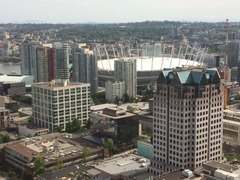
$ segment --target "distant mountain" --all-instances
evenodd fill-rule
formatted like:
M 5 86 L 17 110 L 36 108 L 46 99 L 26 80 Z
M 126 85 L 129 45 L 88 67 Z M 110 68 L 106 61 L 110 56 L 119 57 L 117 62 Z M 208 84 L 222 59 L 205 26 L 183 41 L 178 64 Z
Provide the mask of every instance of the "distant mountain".
M 38 20 L 25 20 L 23 21 L 16 21 L 10 22 L 13 24 L 45 24 L 46 22 Z

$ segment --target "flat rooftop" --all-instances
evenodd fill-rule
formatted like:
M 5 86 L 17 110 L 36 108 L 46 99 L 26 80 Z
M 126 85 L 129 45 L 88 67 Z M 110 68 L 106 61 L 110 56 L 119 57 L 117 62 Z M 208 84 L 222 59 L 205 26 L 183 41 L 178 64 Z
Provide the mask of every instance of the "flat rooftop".
M 122 155 L 119 157 L 117 157 L 106 160 L 103 161 L 93 165 L 95 168 L 112 175 L 120 175 L 128 177 L 128 176 L 141 173 L 142 172 L 146 172 L 147 170 L 147 166 L 150 165 L 150 160 L 134 154 L 125 154 L 127 155 Z
M 115 104 L 111 104 L 107 103 L 105 104 L 95 105 L 90 107 L 90 110 L 93 111 L 100 111 L 106 108 L 113 108 L 118 106 Z
M 39 87 L 50 90 L 59 89 L 71 88 L 71 87 L 75 88 L 76 87 L 87 87 L 89 86 L 90 88 L 90 83 L 84 83 L 72 82 L 68 82 L 61 80 L 56 80 L 53 82 L 54 81 L 49 82 L 45 82 L 35 83 L 32 84 L 32 87 Z
M 214 161 L 210 161 L 212 162 L 205 163 L 205 165 L 216 169 L 220 169 L 225 171 L 230 172 L 239 170 L 239 168 L 229 165 L 221 163 Z
M 119 119 L 131 117 L 136 115 L 135 114 L 127 112 L 127 111 L 118 107 L 113 107 L 111 108 L 105 108 L 104 110 L 100 111 L 93 112 L 96 113 L 94 114 L 100 115 L 104 117 L 106 117 L 110 119 L 118 120 Z
M 136 103 L 127 103 L 117 106 L 123 109 L 127 110 L 127 107 L 130 106 L 137 109 L 139 111 L 148 110 L 149 108 L 149 102 L 140 102 Z
M 42 179 L 43 180 L 55 180 L 63 177 L 67 177 L 68 174 L 77 172 L 80 173 L 84 172 L 88 169 L 87 168 L 79 164 L 80 165 L 75 165 L 64 168 L 63 169 L 52 172 L 39 175 Z
M 235 121 L 231 120 L 223 119 L 223 122 L 226 123 L 227 123 L 238 126 L 240 125 L 240 122 Z

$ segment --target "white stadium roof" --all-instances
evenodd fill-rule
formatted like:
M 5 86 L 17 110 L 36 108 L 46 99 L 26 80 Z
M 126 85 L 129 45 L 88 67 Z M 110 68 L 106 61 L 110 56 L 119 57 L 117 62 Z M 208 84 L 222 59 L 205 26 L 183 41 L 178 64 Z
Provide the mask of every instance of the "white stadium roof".
M 184 59 L 182 59 L 167 57 L 161 58 L 163 57 L 155 57 L 151 58 L 147 57 L 143 57 L 141 58 L 130 58 L 132 59 L 136 59 L 137 61 L 137 71 L 159 71 L 165 68 L 173 68 L 187 66 L 194 66 L 201 65 L 203 64 L 196 61 Z M 98 60 L 98 66 L 99 70 L 107 70 L 114 71 L 114 61 L 119 59 L 106 59 L 102 60 Z M 129 59 L 127 58 L 119 58 L 122 59 Z
M 30 87 L 33 82 L 34 77 L 33 76 L 17 75 L 0 75 L 0 82 L 8 83 L 21 82 L 25 82 L 25 85 L 26 87 Z

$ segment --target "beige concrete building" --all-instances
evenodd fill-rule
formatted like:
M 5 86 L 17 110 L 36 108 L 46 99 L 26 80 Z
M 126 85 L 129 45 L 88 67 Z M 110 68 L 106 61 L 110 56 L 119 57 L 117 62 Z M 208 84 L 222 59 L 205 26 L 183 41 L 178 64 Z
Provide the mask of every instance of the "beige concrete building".
M 59 125 L 65 130 L 66 128 L 66 124 L 74 119 L 79 119 L 83 124 L 89 119 L 90 109 L 90 84 L 86 83 L 71 83 L 67 80 L 54 80 L 47 83 L 36 83 L 32 85 L 33 110 L 33 115 L 34 123 L 42 127 L 48 128 L 50 131 L 54 132 Z
M 227 109 L 222 113 L 224 114 L 223 125 L 223 142 L 230 145 L 235 146 L 240 146 L 240 110 L 236 109 Z
M 9 110 L 8 110 L 4 108 L 0 108 L 0 127 L 8 127 L 10 124 L 10 119 L 11 119 Z

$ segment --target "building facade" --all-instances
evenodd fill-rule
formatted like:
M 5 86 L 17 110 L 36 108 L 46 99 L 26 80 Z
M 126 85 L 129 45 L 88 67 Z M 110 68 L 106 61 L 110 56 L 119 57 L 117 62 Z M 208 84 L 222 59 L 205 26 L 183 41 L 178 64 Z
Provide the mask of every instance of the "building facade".
M 73 69 L 73 81 L 75 82 L 90 83 L 91 87 L 91 92 L 92 94 L 97 92 L 98 88 L 98 76 L 97 59 L 94 53 L 94 52 L 87 48 L 81 47 L 83 48 L 78 48 L 74 49 L 73 65 L 72 71 Z
M 54 47 L 50 49 L 50 65 L 53 67 L 51 68 L 52 76 L 53 76 L 52 79 L 69 79 L 69 67 L 68 69 L 69 63 L 69 48 L 67 43 L 54 43 L 53 46 Z
M 29 43 L 25 43 L 20 46 L 20 50 L 21 64 L 21 74 L 24 75 L 33 75 L 33 59 L 34 53 L 33 46 L 39 43 L 37 42 L 33 42 Z
M 54 132 L 58 126 L 61 126 L 64 131 L 66 128 L 66 124 L 74 119 L 79 119 L 83 124 L 89 119 L 90 109 L 90 84 L 84 83 L 71 83 L 67 80 L 54 80 L 49 83 L 34 83 L 32 86 L 33 110 L 33 115 L 34 123 L 42 127 L 48 128 L 52 132 Z
M 125 83 L 125 93 L 129 95 L 129 97 L 136 98 L 137 96 L 137 75 L 136 64 L 136 60 L 134 59 L 118 59 L 120 60 L 116 60 L 114 64 L 115 68 L 114 75 L 116 81 L 124 81 Z
M 34 49 L 35 54 L 33 58 L 33 68 L 34 78 L 34 82 L 46 82 L 50 81 L 52 77 L 51 76 L 50 65 L 49 61 L 50 53 L 50 49 L 49 47 L 37 46 L 38 47 L 33 47 Z
M 125 82 L 123 81 L 124 82 L 119 81 L 115 82 L 107 81 L 105 84 L 105 96 L 106 100 L 110 102 L 114 102 L 118 96 L 119 100 L 123 98 L 123 96 L 125 93 Z
M 0 108 L 0 127 L 4 127 L 5 128 L 9 127 L 10 123 L 10 118 L 11 120 L 10 115 L 10 114 L 9 110 L 8 110 L 4 108 Z
M 235 146 L 240 147 L 240 111 L 237 109 L 240 107 L 236 107 L 236 109 L 225 109 L 223 112 L 223 143 L 225 143 L 233 147 Z
M 161 174 L 167 171 L 170 171 L 176 168 L 192 169 L 193 170 L 202 166 L 203 163 L 213 160 L 220 161 L 222 156 L 222 144 L 223 94 L 223 89 L 220 82 L 220 76 L 216 68 L 200 69 L 182 69 L 164 70 L 160 73 L 157 84 L 157 91 L 154 96 L 153 115 L 153 134 L 154 156 L 149 169 L 152 172 L 156 174 Z
M 21 68 L 22 74 L 31 75 L 35 76 L 34 77 L 34 82 L 45 82 L 50 81 L 54 79 L 69 79 L 69 48 L 67 43 L 59 43 L 47 44 L 33 43 L 29 43 L 27 44 L 23 44 L 21 48 L 21 62 L 22 60 Z

